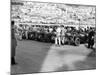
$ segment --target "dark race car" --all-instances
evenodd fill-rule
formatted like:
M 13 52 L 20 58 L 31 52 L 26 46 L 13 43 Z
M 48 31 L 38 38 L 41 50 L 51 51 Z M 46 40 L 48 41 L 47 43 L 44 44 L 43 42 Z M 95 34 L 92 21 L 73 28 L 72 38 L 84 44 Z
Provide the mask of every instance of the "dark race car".
M 73 45 L 78 46 L 82 43 L 87 43 L 87 33 L 83 32 L 74 31 L 70 32 L 66 32 L 65 37 L 65 43 L 71 44 L 75 44 Z

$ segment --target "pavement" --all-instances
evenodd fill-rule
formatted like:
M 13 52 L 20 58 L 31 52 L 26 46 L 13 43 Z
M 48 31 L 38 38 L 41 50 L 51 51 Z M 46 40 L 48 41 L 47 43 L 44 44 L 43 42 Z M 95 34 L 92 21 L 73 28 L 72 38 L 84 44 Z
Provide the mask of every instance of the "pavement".
M 22 41 L 18 41 L 18 45 L 16 49 L 16 60 L 17 64 L 12 66 L 11 67 L 11 74 L 16 74 L 33 73 L 50 72 L 66 71 L 70 71 L 85 70 L 96 69 L 96 56 L 90 55 L 92 51 L 91 49 L 85 48 L 87 47 L 83 44 L 82 44 L 79 46 L 63 45 L 65 46 L 55 46 L 54 44 L 41 42 L 29 40 L 24 40 Z

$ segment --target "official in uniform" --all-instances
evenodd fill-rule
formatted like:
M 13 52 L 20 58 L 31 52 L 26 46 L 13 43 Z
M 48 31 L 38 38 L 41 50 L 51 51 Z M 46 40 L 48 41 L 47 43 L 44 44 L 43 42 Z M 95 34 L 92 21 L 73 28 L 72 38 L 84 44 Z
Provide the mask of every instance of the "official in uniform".
M 17 42 L 15 36 L 14 23 L 14 21 L 12 21 L 11 24 L 11 65 L 12 65 L 16 64 L 15 59 L 16 50 Z
M 57 27 L 56 31 L 55 44 L 55 45 L 59 45 L 60 47 L 61 43 L 61 26 L 60 26 L 58 27 Z

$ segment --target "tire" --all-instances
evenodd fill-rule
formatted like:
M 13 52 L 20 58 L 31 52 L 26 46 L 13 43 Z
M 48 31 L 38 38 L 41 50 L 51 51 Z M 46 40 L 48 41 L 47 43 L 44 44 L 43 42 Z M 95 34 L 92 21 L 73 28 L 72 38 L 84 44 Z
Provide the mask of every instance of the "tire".
M 80 44 L 80 39 L 79 38 L 75 38 L 74 43 L 75 46 L 79 46 Z
M 34 40 L 34 36 L 35 35 L 31 34 L 31 39 Z
M 39 41 L 42 41 L 42 35 L 39 35 L 38 38 Z
M 30 34 L 29 34 L 28 38 L 31 40 L 32 40 L 32 36 L 34 35 Z
M 67 44 L 70 45 L 72 44 L 72 37 L 67 37 Z
M 51 43 L 54 43 L 55 41 L 55 36 L 51 35 L 50 40 Z
M 51 40 L 55 40 L 55 37 L 53 36 L 51 36 Z
M 38 39 L 41 39 L 41 35 L 40 36 L 39 34 Z
M 67 43 L 68 45 L 68 38 L 65 37 L 65 42 L 64 40 L 65 44 Z

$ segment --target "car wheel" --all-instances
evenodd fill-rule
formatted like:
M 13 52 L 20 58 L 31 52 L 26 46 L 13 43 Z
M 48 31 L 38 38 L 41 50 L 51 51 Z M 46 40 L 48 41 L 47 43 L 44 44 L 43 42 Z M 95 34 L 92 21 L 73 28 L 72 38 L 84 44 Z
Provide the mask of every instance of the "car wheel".
M 75 38 L 74 44 L 76 45 L 74 46 L 79 46 L 80 44 L 80 39 L 79 38 Z

